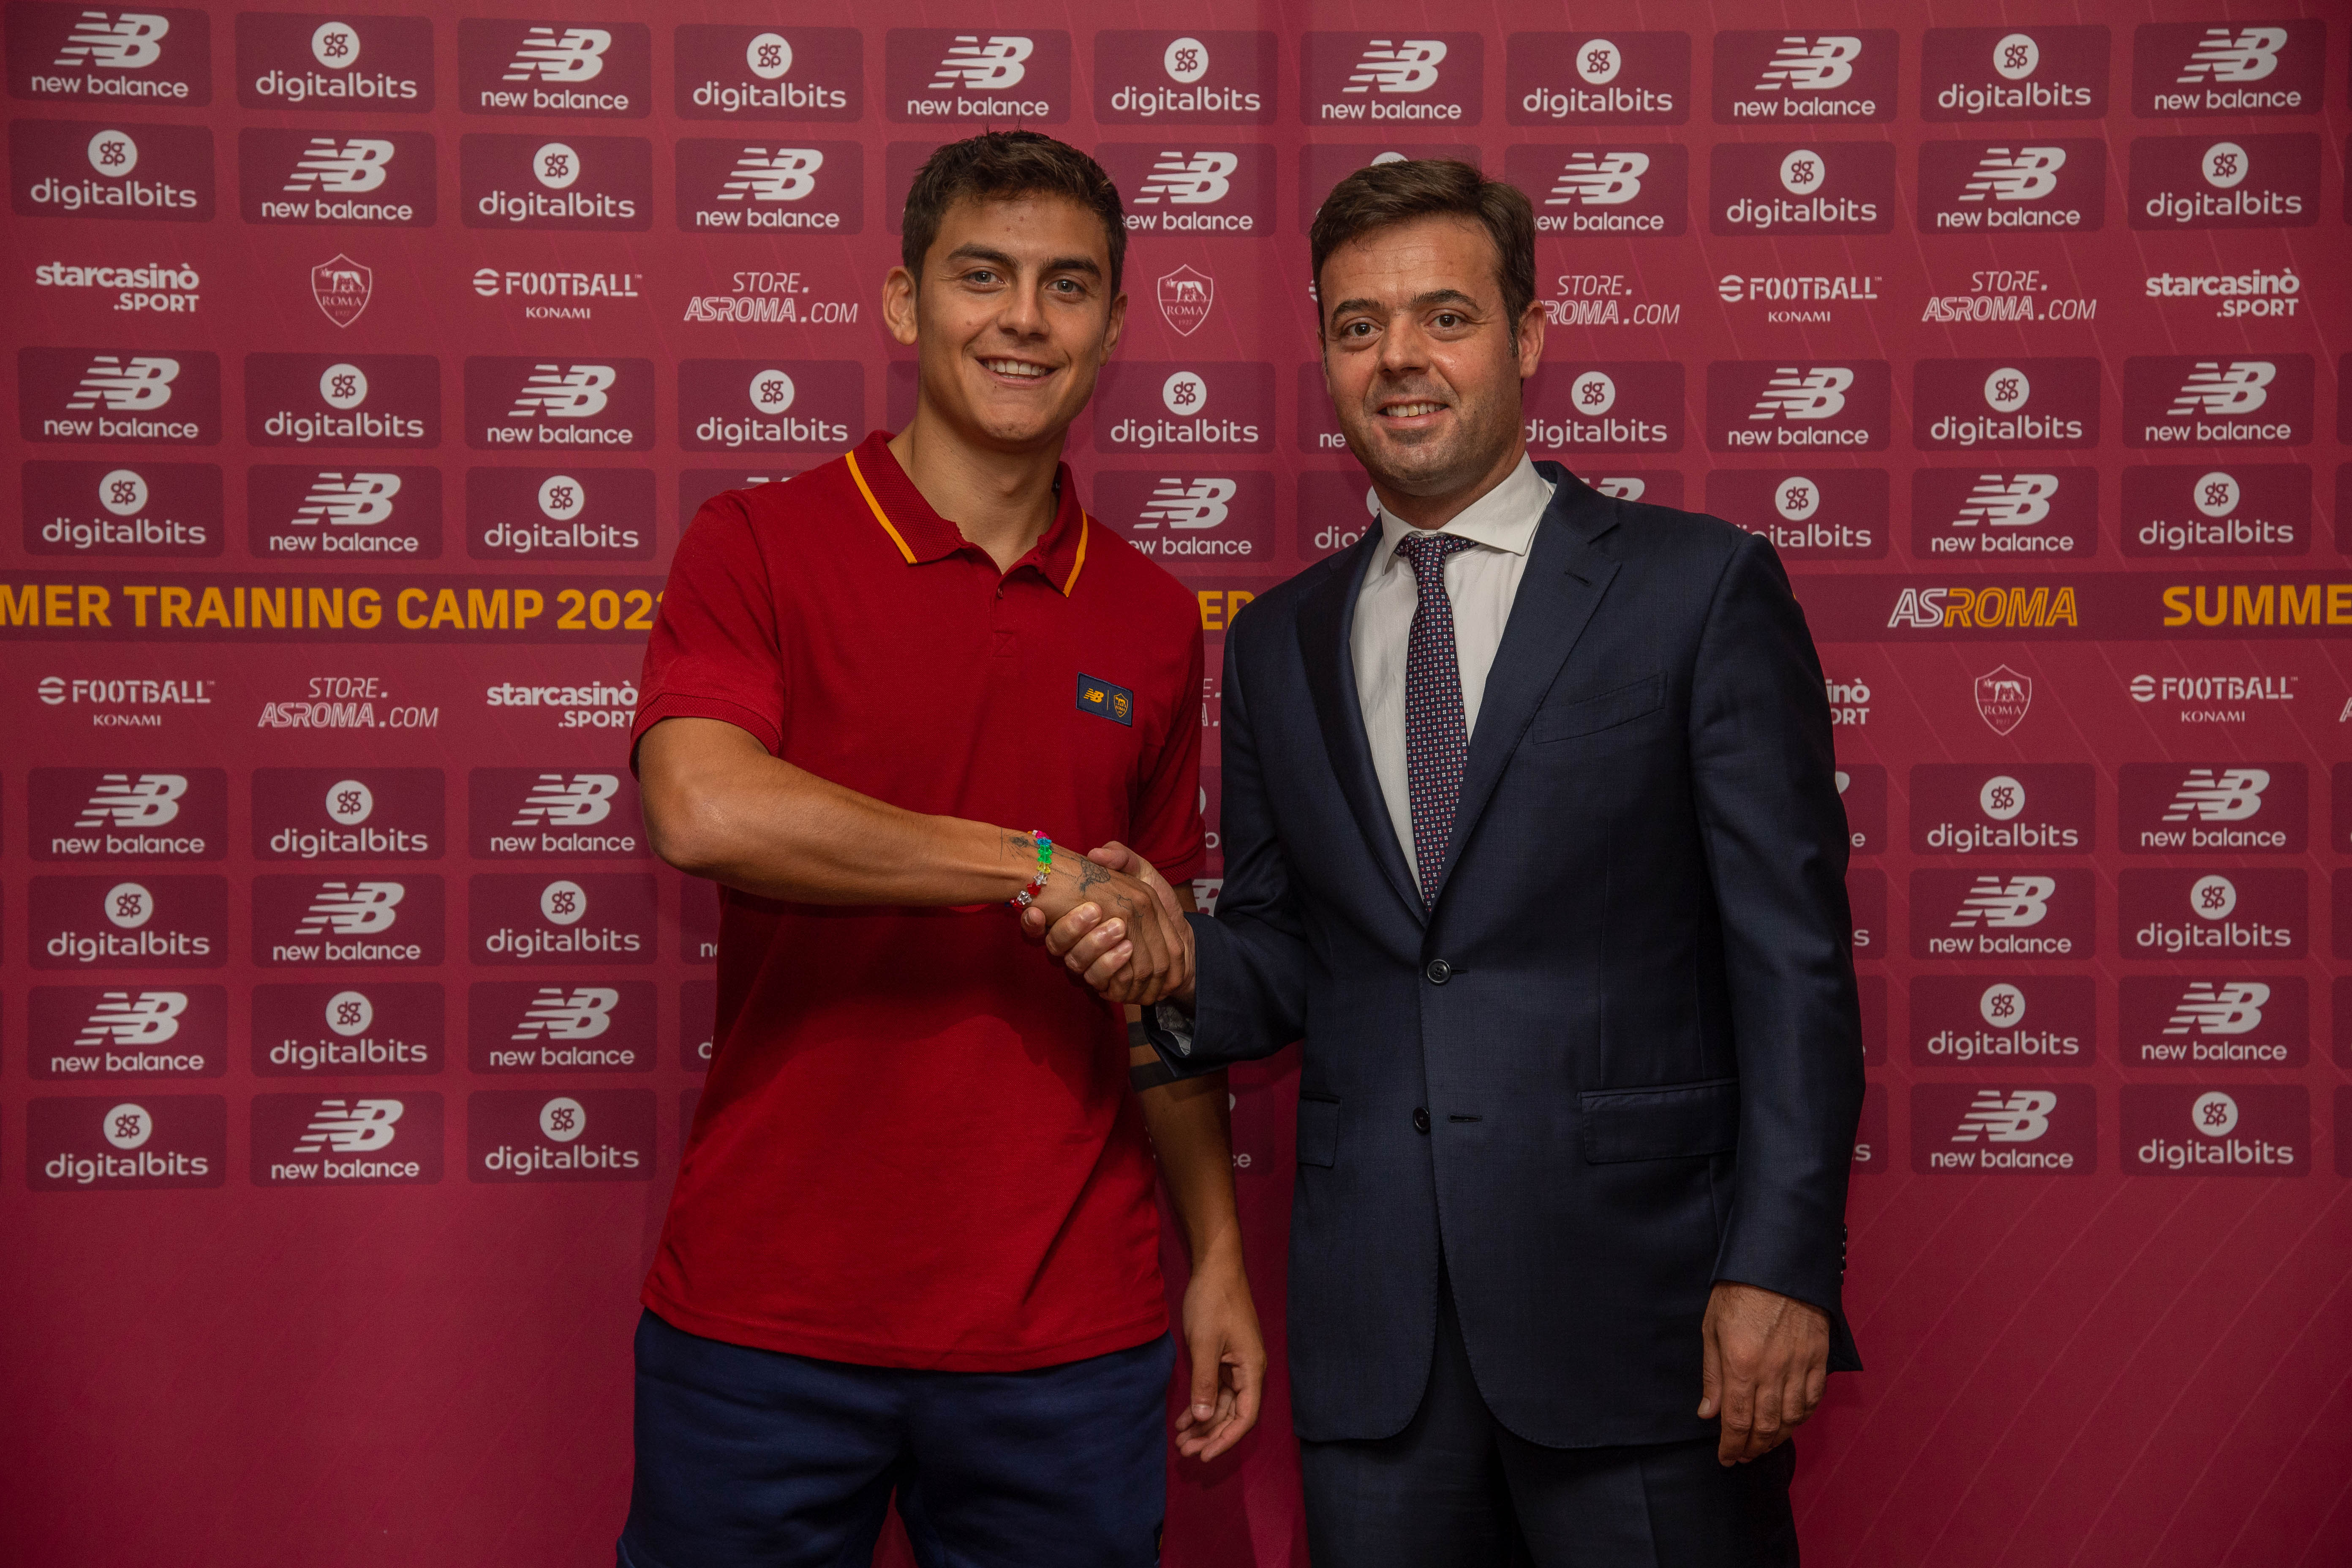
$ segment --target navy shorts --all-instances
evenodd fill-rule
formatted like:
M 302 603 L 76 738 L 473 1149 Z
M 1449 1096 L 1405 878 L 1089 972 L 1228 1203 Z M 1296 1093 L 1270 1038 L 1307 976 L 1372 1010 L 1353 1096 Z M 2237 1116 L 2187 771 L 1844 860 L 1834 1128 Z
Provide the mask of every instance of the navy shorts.
M 1153 1568 L 1164 1513 L 1168 1388 L 1175 1354 L 1171 1338 L 1062 1365 L 1006 1373 L 921 1371 L 829 1363 L 686 1334 L 646 1311 L 635 1332 L 635 1468 L 630 1514 L 618 1545 L 619 1568 L 866 1568 L 893 1494 L 923 1568 Z

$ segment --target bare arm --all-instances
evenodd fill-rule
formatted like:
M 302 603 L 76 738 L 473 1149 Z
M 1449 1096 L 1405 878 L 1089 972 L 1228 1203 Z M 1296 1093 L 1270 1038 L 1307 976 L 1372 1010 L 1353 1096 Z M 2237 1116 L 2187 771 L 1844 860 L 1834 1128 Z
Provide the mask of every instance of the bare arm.
M 670 866 L 755 895 L 802 903 L 939 907 L 1001 903 L 1026 887 L 1038 868 L 1035 842 L 1027 829 L 913 812 L 855 792 L 772 756 L 751 732 L 721 721 L 675 717 L 654 725 L 636 751 L 642 796 L 651 847 Z M 1055 918 L 1085 901 L 1118 916 L 1154 973 L 1138 980 L 1131 996 L 1147 1001 L 1190 979 L 1190 945 L 1181 935 L 1181 918 L 1168 914 L 1141 881 L 1056 846 L 1051 879 L 1036 907 Z
M 1182 1311 L 1191 1370 L 1189 1404 L 1177 1421 L 1179 1452 L 1207 1462 L 1230 1448 L 1255 1425 L 1267 1361 L 1245 1274 L 1233 1176 L 1227 1077 L 1223 1070 L 1141 1091 L 1139 1100 L 1185 1239 L 1192 1269 Z M 1130 1051 L 1133 1066 L 1156 1067 L 1158 1058 L 1148 1046 Z M 1195 905 L 1188 887 L 1172 894 L 1176 908 L 1188 913 Z

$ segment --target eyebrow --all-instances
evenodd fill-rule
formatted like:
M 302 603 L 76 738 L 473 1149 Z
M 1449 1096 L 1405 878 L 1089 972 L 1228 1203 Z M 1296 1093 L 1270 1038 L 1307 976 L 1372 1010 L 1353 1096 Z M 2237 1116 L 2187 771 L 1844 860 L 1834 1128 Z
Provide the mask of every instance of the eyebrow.
M 1458 304 L 1477 308 L 1478 301 L 1462 290 L 1452 289 L 1442 289 L 1425 292 L 1413 298 L 1404 307 L 1409 310 L 1423 308 L 1439 304 Z M 1381 311 L 1386 309 L 1382 301 L 1363 298 L 1346 300 L 1331 308 L 1330 315 L 1334 317 L 1351 310 Z
M 945 258 L 948 262 L 976 261 L 990 263 L 1010 272 L 1018 272 L 1018 262 L 1007 253 L 975 244 L 966 244 L 954 248 Z M 1092 258 L 1085 257 L 1054 258 L 1044 264 L 1042 270 L 1046 273 L 1079 272 L 1098 279 L 1102 276 L 1102 267 Z

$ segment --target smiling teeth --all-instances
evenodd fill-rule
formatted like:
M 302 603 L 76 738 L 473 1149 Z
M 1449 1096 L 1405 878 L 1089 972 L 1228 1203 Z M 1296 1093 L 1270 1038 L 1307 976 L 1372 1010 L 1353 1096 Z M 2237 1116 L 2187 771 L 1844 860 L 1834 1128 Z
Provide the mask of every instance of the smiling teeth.
M 1438 411 L 1443 405 L 1431 402 L 1424 402 L 1388 406 L 1383 412 L 1392 417 L 1413 417 Z
M 984 366 L 999 374 L 1024 378 L 1040 378 L 1049 374 L 1045 368 L 1012 361 L 992 360 L 982 362 Z

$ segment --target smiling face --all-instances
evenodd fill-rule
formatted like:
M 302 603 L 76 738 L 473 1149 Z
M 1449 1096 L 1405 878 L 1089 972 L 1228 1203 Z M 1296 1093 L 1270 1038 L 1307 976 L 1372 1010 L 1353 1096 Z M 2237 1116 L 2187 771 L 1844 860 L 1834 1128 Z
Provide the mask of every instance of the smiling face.
M 1424 527 L 1441 523 L 1509 472 L 1523 450 L 1521 384 L 1541 360 L 1542 309 L 1532 303 L 1514 328 L 1504 310 L 1496 245 L 1480 223 L 1448 216 L 1419 218 L 1374 230 L 1330 252 L 1318 279 L 1323 311 L 1322 362 L 1326 384 L 1348 444 L 1392 511 Z
M 897 341 L 919 347 L 919 418 L 940 418 L 970 443 L 1007 453 L 1057 446 L 1088 397 L 1122 328 L 1127 297 L 1112 294 L 1108 238 L 1101 216 L 1075 202 L 1053 195 L 1024 195 L 1001 200 L 960 199 L 948 210 L 925 257 L 919 282 L 903 267 L 893 269 L 886 285 L 885 316 Z

